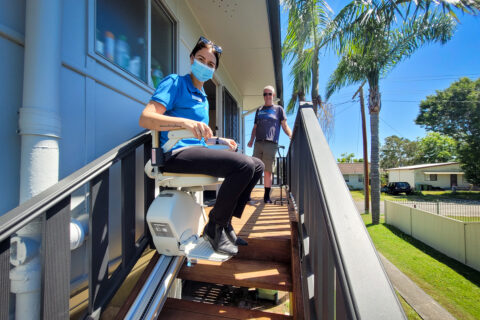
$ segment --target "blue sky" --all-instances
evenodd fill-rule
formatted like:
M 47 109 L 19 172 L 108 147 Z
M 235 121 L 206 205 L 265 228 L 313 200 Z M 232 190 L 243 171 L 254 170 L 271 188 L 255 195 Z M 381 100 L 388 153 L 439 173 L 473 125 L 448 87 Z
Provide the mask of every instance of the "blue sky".
M 445 89 L 453 82 L 464 76 L 476 79 L 480 77 L 480 17 L 459 14 L 460 23 L 452 39 L 444 45 L 436 44 L 427 45 L 418 50 L 409 58 L 399 63 L 385 78 L 380 81 L 380 88 L 382 96 L 382 106 L 379 126 L 381 144 L 387 136 L 396 135 L 413 140 L 426 134 L 425 130 L 413 122 L 419 112 L 420 101 L 436 91 Z M 329 100 L 335 107 L 335 125 L 333 133 L 329 139 L 329 145 L 336 159 L 343 153 L 354 153 L 356 158 L 363 158 L 362 143 L 360 109 L 359 102 L 350 100 L 359 86 L 345 87 L 333 95 Z M 333 52 L 320 52 L 320 92 L 324 97 L 325 87 L 329 77 L 336 67 L 338 59 Z M 284 101 L 287 105 L 292 91 L 292 81 L 290 75 L 290 65 L 283 64 Z M 281 27 L 282 41 L 286 31 L 288 20 L 288 13 L 282 9 L 281 16 Z M 250 136 L 253 124 L 253 115 L 246 116 L 245 128 L 247 143 Z M 288 146 L 290 140 L 282 131 L 279 144 Z M 336 14 L 347 1 L 336 1 L 336 5 L 331 5 Z M 369 115 L 366 109 L 368 149 L 370 153 Z M 288 123 L 292 130 L 296 114 L 288 115 Z M 368 102 L 368 91 L 364 86 L 365 104 Z M 247 147 L 247 154 L 251 155 L 254 149 Z

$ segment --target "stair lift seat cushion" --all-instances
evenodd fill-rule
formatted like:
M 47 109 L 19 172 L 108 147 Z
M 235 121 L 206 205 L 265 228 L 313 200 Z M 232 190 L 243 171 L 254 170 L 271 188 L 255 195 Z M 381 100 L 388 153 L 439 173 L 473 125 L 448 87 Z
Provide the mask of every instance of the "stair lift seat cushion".
M 177 173 L 161 172 L 156 168 L 151 165 L 151 160 L 149 160 L 145 166 L 145 172 L 147 176 L 155 180 L 155 185 L 158 187 L 169 187 L 173 188 L 188 187 L 195 187 L 211 185 L 221 183 L 223 179 L 207 175 L 199 174 L 189 174 Z

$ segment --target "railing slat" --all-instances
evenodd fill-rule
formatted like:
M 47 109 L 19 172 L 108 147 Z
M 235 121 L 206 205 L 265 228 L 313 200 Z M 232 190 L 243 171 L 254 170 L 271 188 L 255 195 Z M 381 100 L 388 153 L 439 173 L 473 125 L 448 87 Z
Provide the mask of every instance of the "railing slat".
M 124 266 L 128 263 L 135 252 L 135 217 L 136 219 L 135 210 L 135 150 L 134 150 L 122 160 L 121 166 L 121 198 L 122 206 L 121 204 L 122 226 L 122 247 L 123 257 L 122 262 Z
M 10 269 L 10 238 L 8 238 L 1 242 L 0 243 L 0 306 L 2 306 L 0 309 L 0 320 L 9 320 L 9 307 L 10 285 L 10 281 L 9 277 Z
M 144 173 L 144 210 L 145 218 L 151 203 L 152 203 L 155 197 L 155 183 L 154 179 L 149 179 Z M 152 142 L 153 141 L 149 140 L 145 143 L 144 150 L 144 165 L 149 161 L 151 157 L 151 152 Z M 148 226 L 146 218 L 145 219 L 144 229 L 146 233 L 148 229 Z
M 108 236 L 109 188 L 109 170 L 94 178 L 91 182 L 91 204 L 89 228 L 90 232 L 89 251 L 91 254 L 90 262 L 89 301 L 89 313 L 94 314 L 101 306 L 101 302 L 103 298 L 103 293 L 108 283 L 108 265 L 109 259 L 108 246 L 109 234 Z
M 71 261 L 70 246 L 70 231 L 69 227 L 70 219 L 70 196 L 68 196 L 46 212 L 46 220 L 43 245 L 45 247 L 43 275 L 44 273 L 43 288 L 43 319 L 65 319 L 69 317 L 70 274 L 70 265 Z

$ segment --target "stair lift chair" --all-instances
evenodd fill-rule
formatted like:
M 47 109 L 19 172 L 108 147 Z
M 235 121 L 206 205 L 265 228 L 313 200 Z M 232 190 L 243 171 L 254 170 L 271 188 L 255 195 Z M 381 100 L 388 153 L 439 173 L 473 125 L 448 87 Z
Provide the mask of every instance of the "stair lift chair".
M 216 261 L 227 261 L 231 256 L 215 252 L 208 241 L 199 236 L 208 220 L 203 207 L 195 197 L 195 193 L 203 191 L 204 186 L 221 183 L 223 179 L 201 174 L 193 174 L 171 173 L 163 171 L 164 161 L 164 152 L 168 152 L 180 140 L 186 138 L 193 138 L 193 134 L 186 130 L 173 130 L 168 132 L 168 139 L 163 148 L 159 145 L 159 133 L 152 130 L 152 156 L 145 166 L 145 172 L 147 176 L 155 180 L 155 188 L 163 187 L 162 190 L 154 200 L 147 211 L 147 222 L 157 251 L 161 254 L 169 256 L 186 256 L 188 264 L 195 263 L 197 259 Z

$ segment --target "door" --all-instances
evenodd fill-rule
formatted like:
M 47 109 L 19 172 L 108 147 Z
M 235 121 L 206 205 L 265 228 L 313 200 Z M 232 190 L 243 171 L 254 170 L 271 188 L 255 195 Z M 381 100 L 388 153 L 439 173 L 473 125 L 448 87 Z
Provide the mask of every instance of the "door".
M 455 174 L 451 174 L 450 177 L 450 185 L 451 187 L 456 186 L 457 186 L 457 175 Z

